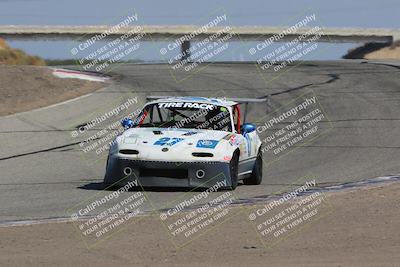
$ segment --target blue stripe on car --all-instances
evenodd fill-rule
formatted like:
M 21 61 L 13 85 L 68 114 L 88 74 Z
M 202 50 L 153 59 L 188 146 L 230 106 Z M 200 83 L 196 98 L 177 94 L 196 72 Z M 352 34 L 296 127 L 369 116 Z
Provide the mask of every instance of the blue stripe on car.
M 199 140 L 197 143 L 196 147 L 199 148 L 207 148 L 214 149 L 217 145 L 219 141 L 215 140 Z

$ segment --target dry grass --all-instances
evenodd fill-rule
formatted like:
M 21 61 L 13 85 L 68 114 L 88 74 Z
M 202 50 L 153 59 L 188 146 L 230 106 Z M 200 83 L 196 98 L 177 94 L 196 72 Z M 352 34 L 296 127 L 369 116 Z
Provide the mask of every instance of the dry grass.
M 15 49 L 10 47 L 9 46 L 6 42 L 6 41 L 0 38 L 0 65 L 31 65 L 42 66 L 46 65 L 45 61 L 40 58 L 41 57 L 36 56 L 32 56 L 27 54 L 23 51 L 19 49 Z
M 396 43 L 395 41 L 392 45 L 373 52 L 366 54 L 365 57 L 367 59 L 380 59 L 399 60 L 400 58 L 400 43 L 398 40 Z
M 366 59 L 389 60 L 400 60 L 400 41 L 396 41 L 391 44 L 389 43 L 367 43 L 359 47 L 349 50 L 347 54 L 342 57 L 348 59 Z

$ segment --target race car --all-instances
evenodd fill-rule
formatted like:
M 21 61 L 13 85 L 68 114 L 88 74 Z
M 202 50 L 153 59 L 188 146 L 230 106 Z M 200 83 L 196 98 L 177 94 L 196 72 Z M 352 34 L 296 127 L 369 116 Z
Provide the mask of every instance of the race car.
M 208 188 L 219 183 L 225 189 L 235 190 L 240 179 L 247 185 L 259 185 L 262 180 L 262 165 L 261 142 L 254 124 L 246 123 L 241 124 L 242 116 L 240 109 L 240 104 L 247 104 L 251 102 L 263 102 L 259 99 L 221 99 L 217 98 L 148 96 L 149 101 L 136 118 L 126 118 L 122 121 L 122 125 L 126 130 L 111 143 L 106 168 L 104 183 L 108 185 L 123 184 L 129 181 L 135 181 L 143 187 L 204 187 Z

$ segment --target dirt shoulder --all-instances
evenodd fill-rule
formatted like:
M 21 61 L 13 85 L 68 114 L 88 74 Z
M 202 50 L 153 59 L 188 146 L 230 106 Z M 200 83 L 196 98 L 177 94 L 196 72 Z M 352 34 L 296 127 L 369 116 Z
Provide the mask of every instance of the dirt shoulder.
M 329 266 L 396 266 L 400 261 L 400 214 L 399 210 L 400 182 L 383 186 L 361 189 L 351 192 L 332 193 L 327 196 L 333 208 L 333 212 L 312 223 L 272 248 L 267 250 L 262 246 L 255 233 L 244 216 L 236 216 L 182 249 L 175 249 L 160 222 L 159 216 L 147 216 L 98 246 L 92 250 L 87 250 L 71 223 L 55 223 L 29 226 L 7 227 L 0 227 L 0 262 L 2 266 L 157 266 Z
M 391 44 L 383 43 L 367 43 L 363 45 L 350 50 L 349 50 L 347 54 L 342 57 L 345 59 L 358 59 L 381 60 L 400 60 L 400 41 L 397 41 Z
M 45 67 L 27 66 L 14 66 L 0 65 L 0 116 L 7 115 L 19 112 L 28 111 L 36 108 L 43 107 L 83 95 L 94 91 L 104 86 L 104 83 L 74 79 L 62 79 L 53 76 L 51 70 Z
M 381 59 L 396 60 L 400 60 L 400 44 L 395 45 L 397 46 L 392 46 L 386 47 L 376 51 L 366 54 L 365 57 L 367 59 Z

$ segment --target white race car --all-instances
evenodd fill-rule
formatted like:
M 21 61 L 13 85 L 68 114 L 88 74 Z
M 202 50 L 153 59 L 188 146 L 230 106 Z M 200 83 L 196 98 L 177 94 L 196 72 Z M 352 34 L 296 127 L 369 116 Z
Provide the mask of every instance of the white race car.
M 241 124 L 240 104 L 252 102 L 263 102 L 259 99 L 235 99 L 227 100 L 213 98 L 193 97 L 147 97 L 155 101 L 147 103 L 136 119 L 127 118 L 122 121 L 122 125 L 127 129 L 111 143 L 104 180 L 106 185 L 119 184 L 135 180 L 143 187 L 210 187 L 219 182 L 223 184 L 225 189 L 236 189 L 239 180 L 243 180 L 244 184 L 257 185 L 262 182 L 262 166 L 261 143 L 254 124 L 247 123 Z

